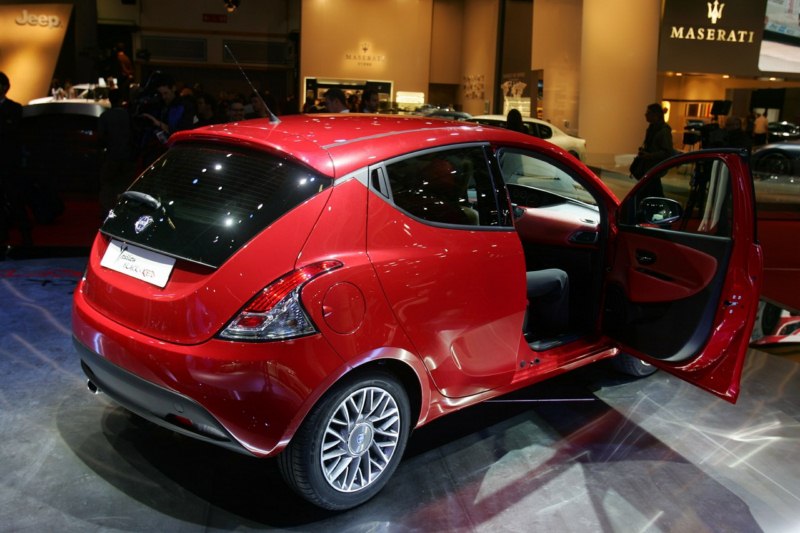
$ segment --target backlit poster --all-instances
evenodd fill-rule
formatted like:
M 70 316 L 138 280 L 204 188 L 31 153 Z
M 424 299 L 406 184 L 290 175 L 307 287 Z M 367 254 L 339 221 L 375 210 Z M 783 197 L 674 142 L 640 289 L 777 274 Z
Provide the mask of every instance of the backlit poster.
M 69 4 L 14 4 L 12 5 L 0 5 L 0 69 L 7 74 L 11 82 L 11 88 L 8 96 L 15 101 L 25 104 L 32 99 L 47 96 L 56 65 L 70 19 L 73 5 Z
M 757 74 L 764 24 L 767 0 L 665 0 L 661 27 L 659 57 L 659 70 L 681 72 L 715 73 L 748 76 Z

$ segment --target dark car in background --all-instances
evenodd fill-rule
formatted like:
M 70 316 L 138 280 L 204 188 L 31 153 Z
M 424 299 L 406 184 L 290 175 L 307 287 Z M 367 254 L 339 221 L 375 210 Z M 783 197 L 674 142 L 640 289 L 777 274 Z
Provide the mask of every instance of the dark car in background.
M 43 224 L 52 223 L 61 212 L 65 201 L 77 197 L 97 197 L 99 172 L 102 159 L 102 151 L 97 140 L 97 121 L 106 107 L 96 102 L 51 102 L 24 106 L 22 112 L 23 174 L 28 188 L 26 196 L 36 221 Z
M 98 119 L 107 106 L 98 102 L 54 101 L 24 105 L 21 132 L 23 156 L 21 181 L 24 185 L 24 196 L 34 224 L 34 246 L 89 247 L 100 221 L 98 195 L 100 166 L 102 162 L 102 151 L 97 138 Z M 58 232 L 52 230 L 54 224 L 58 224 Z
M 757 203 L 759 239 L 765 251 L 764 262 L 764 277 L 761 296 L 762 300 L 753 332 L 754 339 L 774 334 L 783 312 L 800 312 L 800 293 L 798 281 L 800 262 L 796 249 L 792 244 L 792 235 L 796 234 L 797 221 L 800 216 L 800 140 L 769 144 L 754 151 L 750 163 Z
M 796 124 L 786 121 L 782 121 L 778 122 L 769 122 L 768 127 L 769 132 L 768 137 L 770 143 L 776 143 L 788 141 L 800 140 L 800 127 Z
M 754 179 L 760 181 L 768 180 L 775 184 L 796 185 L 800 184 L 800 141 L 790 141 L 766 145 L 753 153 L 751 161 L 751 169 Z

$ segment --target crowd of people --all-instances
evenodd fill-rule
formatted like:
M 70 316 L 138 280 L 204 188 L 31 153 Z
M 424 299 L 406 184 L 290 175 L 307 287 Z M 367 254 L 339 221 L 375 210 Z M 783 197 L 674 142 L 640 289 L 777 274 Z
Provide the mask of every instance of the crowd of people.
M 109 99 L 112 103 L 112 108 L 126 108 L 131 122 L 130 128 L 140 136 L 140 168 L 149 164 L 158 151 L 154 138 L 163 144 L 173 132 L 210 125 L 256 118 L 265 118 L 298 113 L 298 103 L 292 96 L 280 102 L 268 91 L 253 91 L 248 95 L 233 92 L 221 91 L 215 96 L 198 85 L 192 87 L 159 74 L 151 78 L 143 88 L 134 86 L 128 90 L 112 90 Z M 327 90 L 322 99 L 305 104 L 302 111 L 306 113 L 331 112 L 350 112 L 377 113 L 379 105 L 379 93 L 370 87 L 360 93 L 356 92 L 347 95 L 340 88 L 332 88 Z
M 98 123 L 98 138 L 104 155 L 101 166 L 99 199 L 103 214 L 114 206 L 119 194 L 127 188 L 135 176 L 159 157 L 164 151 L 169 137 L 176 132 L 199 127 L 254 118 L 269 118 L 298 112 L 298 103 L 293 97 L 280 102 L 267 91 L 252 91 L 249 95 L 222 91 L 214 96 L 199 85 L 189 86 L 156 72 L 143 87 L 129 83 L 131 76 L 125 77 L 125 82 L 109 91 L 110 107 L 101 116 Z M 703 147 L 739 147 L 748 149 L 765 143 L 767 138 L 766 117 L 754 115 L 745 121 L 738 117 L 728 117 L 723 126 L 716 123 L 709 125 L 703 137 Z M 648 105 L 645 116 L 649 124 L 639 154 L 630 173 L 638 179 L 648 169 L 674 153 L 671 130 L 664 120 L 664 110 L 659 103 Z M 302 113 L 377 113 L 379 106 L 379 93 L 371 88 L 349 94 L 338 88 L 329 88 L 322 99 L 304 103 Z M 18 128 L 21 117 L 21 107 L 4 97 L 10 86 L 9 79 L 0 73 L 0 110 L 5 118 L 1 129 L 5 162 L 16 162 L 19 158 L 5 153 L 18 145 L 13 128 Z M 22 230 L 25 240 L 29 243 L 30 227 L 20 213 L 8 213 L 0 221 L 0 241 L 6 242 L 9 222 Z M 0 169 L 6 201 L 17 196 L 11 177 L 18 169 L 16 164 L 6 163 Z M 508 116 L 509 128 L 525 132 L 520 113 L 513 109 Z M 124 58 L 124 50 L 120 49 L 120 55 Z
M 291 97 L 280 103 L 269 91 L 253 91 L 248 95 L 223 91 L 215 96 L 198 85 L 191 87 L 163 75 L 156 75 L 143 87 L 132 86 L 129 90 L 113 89 L 109 92 L 110 107 L 99 119 L 98 136 L 105 154 L 100 174 L 100 202 L 104 213 L 114 206 L 116 197 L 129 185 L 134 176 L 145 168 L 163 153 L 167 141 L 174 132 L 210 125 L 256 118 L 269 118 L 298 112 L 297 102 Z M 372 113 L 378 111 L 379 97 L 377 91 L 368 88 L 361 93 L 346 94 L 339 88 L 327 89 L 323 99 L 305 107 L 304 112 L 359 112 Z
M 744 119 L 738 116 L 727 116 L 721 124 L 717 116 L 712 122 L 701 126 L 699 140 L 702 148 L 742 148 L 749 151 L 768 143 L 768 120 L 764 114 L 752 112 Z M 646 106 L 645 117 L 648 124 L 644 140 L 630 169 L 631 176 L 637 179 L 641 178 L 647 170 L 659 162 L 676 153 L 673 145 L 671 127 L 665 121 L 665 110 L 658 102 Z

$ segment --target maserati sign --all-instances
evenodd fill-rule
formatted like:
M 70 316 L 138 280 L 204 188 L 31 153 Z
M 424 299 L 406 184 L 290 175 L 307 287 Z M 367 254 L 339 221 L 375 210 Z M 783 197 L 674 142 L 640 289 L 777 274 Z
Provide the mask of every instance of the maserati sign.
M 666 0 L 661 28 L 659 60 L 659 69 L 665 71 L 716 73 L 739 75 L 751 75 L 756 73 L 761 39 L 763 34 L 766 0 L 712 0 Z

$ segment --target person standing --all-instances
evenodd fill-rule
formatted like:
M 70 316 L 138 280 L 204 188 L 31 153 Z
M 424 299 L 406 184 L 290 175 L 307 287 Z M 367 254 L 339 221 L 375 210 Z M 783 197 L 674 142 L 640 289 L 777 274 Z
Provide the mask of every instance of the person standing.
M 727 119 L 724 127 L 725 135 L 724 147 L 743 148 L 750 151 L 752 147 L 753 141 L 752 137 L 748 135 L 746 131 L 743 127 L 743 122 L 741 118 L 737 116 L 732 116 Z
M 525 125 L 520 111 L 514 108 L 509 110 L 506 119 L 506 125 L 507 129 L 523 133 L 529 133 Z
M 268 91 L 259 92 L 253 91 L 250 96 L 250 101 L 252 109 L 252 112 L 245 115 L 245 119 L 260 118 L 271 118 L 272 115 L 277 115 L 279 112 L 277 101 L 275 97 Z
M 229 101 L 228 112 L 228 122 L 238 122 L 242 121 L 246 119 L 245 103 L 242 97 L 236 96 Z
M 157 83 L 157 92 L 161 101 L 160 108 L 153 113 L 143 113 L 139 116 L 151 122 L 152 127 L 140 153 L 140 168 L 144 169 L 159 157 L 165 150 L 165 146 L 169 136 L 176 132 L 193 128 L 195 113 L 193 102 L 188 98 L 180 97 L 174 81 L 164 76 Z M 152 137 L 156 138 L 157 142 L 151 141 Z
M 0 194 L 2 202 L 0 206 L 0 260 L 5 259 L 9 241 L 9 231 L 12 226 L 16 226 L 21 233 L 23 246 L 27 247 L 32 246 L 32 225 L 28 216 L 23 196 L 21 192 L 21 181 L 19 176 L 22 160 L 21 126 L 22 116 L 22 105 L 6 97 L 10 87 L 10 80 L 4 72 L 0 71 Z
M 209 94 L 204 92 L 200 92 L 195 95 L 195 103 L 196 115 L 194 121 L 194 126 L 199 127 L 221 123 L 225 121 L 223 118 L 219 117 L 216 111 L 217 107 L 217 104 L 214 98 Z
M 121 91 L 121 99 L 126 102 L 129 98 L 131 84 L 134 79 L 134 68 L 131 60 L 127 55 L 125 51 L 125 43 L 119 42 L 115 47 L 115 56 L 116 62 L 115 73 L 117 80 L 117 86 Z
M 100 188 L 99 199 L 103 217 L 116 205 L 118 195 L 125 191 L 131 182 L 135 171 L 135 157 L 133 148 L 132 127 L 129 112 L 123 105 L 123 95 L 121 89 L 109 90 L 109 100 L 112 107 L 103 112 L 98 120 L 98 139 L 104 151 L 104 157 L 100 171 Z
M 638 180 L 651 168 L 674 154 L 671 128 L 664 120 L 664 110 L 660 104 L 654 103 L 647 106 L 645 116 L 649 125 L 646 131 L 644 140 L 630 169 L 631 175 Z
M 365 113 L 377 113 L 379 106 L 379 95 L 377 90 L 373 88 L 367 88 L 362 92 L 360 103 L 360 112 Z
M 157 87 L 157 91 L 161 100 L 161 107 L 158 113 L 158 117 L 148 113 L 143 113 L 142 116 L 150 120 L 157 131 L 163 132 L 165 141 L 173 132 L 190 129 L 193 127 L 195 113 L 193 104 L 191 103 L 190 99 L 179 96 L 176 88 L 176 84 L 171 80 L 165 78 L 161 80 Z
M 753 146 L 761 146 L 767 143 L 768 131 L 768 120 L 765 114 L 757 113 L 754 123 L 753 130 Z
M 344 92 L 338 88 L 332 88 L 327 90 L 324 96 L 326 107 L 326 111 L 330 113 L 345 113 L 349 112 L 347 101 Z

